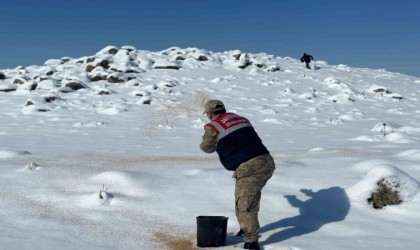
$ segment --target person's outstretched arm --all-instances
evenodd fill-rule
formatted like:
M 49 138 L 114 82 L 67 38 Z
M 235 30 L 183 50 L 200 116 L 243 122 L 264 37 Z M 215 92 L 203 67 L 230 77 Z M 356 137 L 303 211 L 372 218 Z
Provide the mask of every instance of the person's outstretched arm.
M 208 126 L 204 126 L 205 133 L 204 134 L 202 138 L 202 141 L 200 145 L 200 148 L 203 152 L 208 153 L 212 153 L 216 151 L 217 147 L 217 135 L 215 131 L 210 127 Z

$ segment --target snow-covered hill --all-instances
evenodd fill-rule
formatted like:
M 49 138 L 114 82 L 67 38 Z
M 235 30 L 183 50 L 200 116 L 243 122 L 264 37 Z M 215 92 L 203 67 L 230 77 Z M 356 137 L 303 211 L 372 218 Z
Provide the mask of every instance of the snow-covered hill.
M 419 193 L 420 167 L 420 78 L 384 71 L 330 64 L 318 60 L 310 71 L 298 59 L 270 55 L 245 53 L 240 51 L 213 52 L 201 49 L 173 47 L 159 52 L 139 50 L 131 46 L 108 46 L 94 55 L 78 58 L 50 59 L 41 66 L 34 65 L 0 70 L 0 167 L 1 249 L 146 249 L 161 248 L 154 238 L 162 232 L 175 238 L 194 237 L 196 215 L 223 215 L 229 217 L 228 232 L 235 232 L 238 228 L 233 209 L 233 183 L 228 172 L 222 168 L 216 155 L 206 155 L 198 149 L 206 118 L 202 113 L 202 103 L 209 98 L 223 100 L 228 110 L 248 117 L 276 160 L 277 171 L 263 193 L 260 216 L 261 228 L 261 242 L 265 249 L 416 249 L 420 241 L 413 236 L 420 233 L 420 197 Z M 366 201 L 367 194 L 375 189 L 378 178 L 390 178 L 401 181 L 398 191 L 405 197 L 402 204 L 375 211 Z M 227 250 L 238 246 L 241 240 L 229 235 Z

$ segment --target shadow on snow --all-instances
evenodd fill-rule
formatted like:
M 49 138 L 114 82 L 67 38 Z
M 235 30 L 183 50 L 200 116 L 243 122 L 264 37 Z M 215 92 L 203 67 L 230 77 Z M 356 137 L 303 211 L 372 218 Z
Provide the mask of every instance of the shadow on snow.
M 299 191 L 311 198 L 305 201 L 298 200 L 295 195 L 286 195 L 286 197 L 291 206 L 299 208 L 299 215 L 293 217 L 282 219 L 264 226 L 260 228 L 260 233 L 262 233 L 286 227 L 288 228 L 271 235 L 264 241 L 260 244 L 268 244 L 277 243 L 298 236 L 311 233 L 316 231 L 326 224 L 344 220 L 346 217 L 350 208 L 350 202 L 345 190 L 339 187 L 333 187 L 326 189 L 322 189 L 316 192 L 309 189 L 303 189 Z

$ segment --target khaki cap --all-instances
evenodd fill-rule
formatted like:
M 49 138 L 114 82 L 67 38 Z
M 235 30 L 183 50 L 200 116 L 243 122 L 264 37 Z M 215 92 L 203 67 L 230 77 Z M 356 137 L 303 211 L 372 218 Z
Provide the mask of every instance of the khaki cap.
M 225 109 L 225 107 L 222 101 L 218 100 L 208 100 L 204 105 L 204 110 L 206 110 L 202 113 L 210 113 L 218 111 Z

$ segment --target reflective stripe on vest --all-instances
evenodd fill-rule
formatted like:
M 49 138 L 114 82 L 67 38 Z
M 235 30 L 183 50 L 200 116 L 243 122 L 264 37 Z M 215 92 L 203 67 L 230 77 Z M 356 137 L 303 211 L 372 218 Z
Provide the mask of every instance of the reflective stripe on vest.
M 217 134 L 218 136 L 218 140 L 219 140 L 231 133 L 239 129 L 246 127 L 252 126 L 248 119 L 245 118 L 232 113 L 226 113 L 224 114 L 208 124 L 209 125 L 210 125 Z

